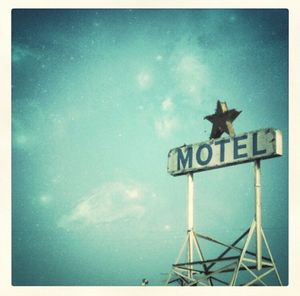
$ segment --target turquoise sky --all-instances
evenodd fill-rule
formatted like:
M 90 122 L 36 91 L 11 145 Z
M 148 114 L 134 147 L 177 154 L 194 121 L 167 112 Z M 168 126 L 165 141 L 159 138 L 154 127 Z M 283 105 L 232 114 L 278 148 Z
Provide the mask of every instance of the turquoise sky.
M 179 146 L 208 140 L 212 124 L 202 118 L 214 112 L 217 100 L 227 101 L 228 107 L 243 111 L 234 123 L 236 134 L 268 127 L 278 128 L 283 132 L 284 152 L 283 157 L 262 161 L 263 226 L 284 284 L 288 283 L 288 28 L 288 10 L 280 10 L 46 10 L 17 10 L 12 11 L 12 65 L 13 197 L 13 267 L 12 282 L 16 285 L 140 285 L 143 278 L 147 278 L 151 285 L 163 285 L 186 234 L 186 176 L 172 177 L 167 172 L 167 156 L 170 149 Z M 254 214 L 254 191 L 253 162 L 233 167 L 199 173 L 195 175 L 196 206 L 195 211 L 195 227 L 197 231 L 230 243 L 249 226 Z M 208 248 L 203 251 L 208 258 L 212 250 Z

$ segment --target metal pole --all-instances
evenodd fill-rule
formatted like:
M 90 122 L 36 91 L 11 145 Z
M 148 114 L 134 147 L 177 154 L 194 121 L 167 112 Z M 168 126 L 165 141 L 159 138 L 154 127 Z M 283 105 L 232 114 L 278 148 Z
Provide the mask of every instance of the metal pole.
M 194 194 L 194 186 L 193 177 L 193 173 L 189 173 L 188 176 L 188 230 L 193 230 L 193 212 Z
M 193 240 L 192 233 L 194 225 L 192 224 L 194 223 L 193 216 L 194 192 L 194 188 L 193 173 L 189 173 L 188 176 L 188 213 L 187 217 L 188 221 L 188 234 L 189 238 L 188 253 L 188 261 L 189 263 L 193 262 Z M 189 272 L 189 276 L 191 279 L 192 275 L 192 271 Z M 191 266 L 190 264 L 190 268 L 193 268 L 192 264 Z
M 262 227 L 262 223 L 261 202 L 261 183 L 260 178 L 261 180 L 260 160 L 255 160 L 254 164 L 255 176 L 255 190 L 256 202 L 255 200 L 256 206 L 255 214 L 256 228 L 256 260 L 257 270 L 261 270 L 262 266 L 262 236 L 261 231 Z

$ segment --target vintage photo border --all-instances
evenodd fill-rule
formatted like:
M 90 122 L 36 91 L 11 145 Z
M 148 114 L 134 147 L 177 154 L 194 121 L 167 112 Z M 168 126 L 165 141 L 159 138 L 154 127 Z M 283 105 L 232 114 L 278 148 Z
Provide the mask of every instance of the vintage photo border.
M 195 0 L 191 1 L 173 0 L 154 0 L 150 1 L 140 0 L 109 0 L 83 0 L 79 1 L 67 0 L 54 0 L 50 1 L 38 0 L 31 1 L 23 0 L 14 1 L 2 0 L 0 6 L 0 32 L 1 44 L 0 49 L 1 57 L 0 118 L 0 228 L 0 295 L 41 295 L 45 296 L 50 295 L 125 295 L 152 295 L 156 293 L 163 295 L 182 295 L 187 293 L 191 295 L 197 295 L 201 292 L 205 295 L 214 295 L 221 293 L 228 295 L 241 295 L 241 290 L 237 288 L 219 287 L 215 290 L 208 287 L 202 287 L 200 292 L 198 288 L 180 287 L 80 287 L 75 286 L 69 287 L 12 287 L 11 282 L 11 9 L 16 8 L 285 8 L 289 9 L 289 149 L 289 285 L 284 287 L 243 287 L 242 295 L 294 295 L 300 292 L 299 272 L 297 268 L 300 261 L 300 216 L 298 212 L 300 208 L 300 199 L 298 195 L 297 181 L 300 175 L 298 167 L 300 158 L 299 147 L 299 138 L 296 133 L 296 129 L 300 122 L 299 74 L 300 65 L 299 61 L 300 35 L 300 1 L 294 0 L 285 0 L 275 1 L 271 0 L 249 1 L 237 0 L 231 1 L 223 0 Z

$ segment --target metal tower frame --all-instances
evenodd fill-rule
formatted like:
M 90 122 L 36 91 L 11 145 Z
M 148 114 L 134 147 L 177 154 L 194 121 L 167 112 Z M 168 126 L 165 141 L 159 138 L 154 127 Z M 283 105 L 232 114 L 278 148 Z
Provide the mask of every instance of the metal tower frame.
M 231 244 L 227 244 L 215 239 L 200 234 L 194 231 L 194 186 L 193 173 L 188 173 L 187 218 L 187 235 L 169 275 L 166 284 L 177 284 L 183 286 L 213 286 L 217 284 L 228 286 L 242 286 L 261 285 L 268 286 L 263 279 L 274 271 L 280 287 L 282 284 L 281 280 L 268 243 L 262 227 L 261 194 L 261 178 L 260 159 L 254 161 L 255 191 L 255 213 L 254 218 L 249 228 Z M 217 258 L 209 259 L 205 259 L 201 247 L 200 240 L 205 240 L 217 245 L 226 247 Z M 256 237 L 256 252 L 249 251 L 250 242 L 255 235 Z M 250 280 L 239 280 L 239 276 L 241 272 L 250 276 Z M 268 256 L 263 256 L 263 246 L 265 246 Z M 227 255 L 230 252 L 235 254 L 231 256 Z M 224 274 L 228 276 L 224 280 Z

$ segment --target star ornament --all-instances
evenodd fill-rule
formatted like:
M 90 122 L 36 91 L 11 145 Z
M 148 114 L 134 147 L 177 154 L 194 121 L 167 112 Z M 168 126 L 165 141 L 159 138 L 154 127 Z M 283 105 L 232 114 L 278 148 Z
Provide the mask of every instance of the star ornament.
M 215 139 L 220 137 L 224 132 L 226 133 L 231 137 L 235 136 L 234 128 L 233 127 L 232 123 L 238 116 L 242 111 L 238 111 L 235 109 L 228 110 L 228 108 L 226 102 L 221 102 L 218 100 L 216 109 L 215 114 L 209 115 L 203 118 L 208 120 L 213 124 L 210 139 Z

